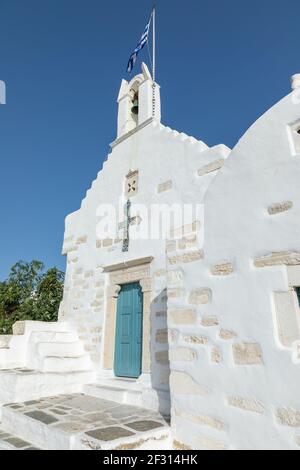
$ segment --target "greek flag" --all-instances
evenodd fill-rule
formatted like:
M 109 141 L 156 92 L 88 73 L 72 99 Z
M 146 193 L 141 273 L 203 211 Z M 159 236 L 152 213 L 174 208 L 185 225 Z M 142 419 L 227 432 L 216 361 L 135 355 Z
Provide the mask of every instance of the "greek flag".
M 127 68 L 127 72 L 130 74 L 136 62 L 138 54 L 144 47 L 148 42 L 150 28 L 152 16 L 153 13 L 152 13 L 149 21 L 138 44 L 134 51 L 130 57 Z

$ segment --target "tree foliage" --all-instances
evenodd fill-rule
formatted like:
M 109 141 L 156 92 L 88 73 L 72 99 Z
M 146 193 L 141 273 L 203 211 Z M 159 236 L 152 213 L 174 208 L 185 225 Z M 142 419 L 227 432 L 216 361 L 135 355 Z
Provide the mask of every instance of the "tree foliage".
M 44 264 L 40 261 L 34 260 L 31 262 L 20 261 L 13 266 L 8 277 L 4 282 L 0 282 L 0 334 L 11 334 L 13 324 L 19 320 L 30 320 L 51 322 L 57 320 L 59 306 L 63 295 L 64 273 L 59 270 L 55 267 L 44 272 Z

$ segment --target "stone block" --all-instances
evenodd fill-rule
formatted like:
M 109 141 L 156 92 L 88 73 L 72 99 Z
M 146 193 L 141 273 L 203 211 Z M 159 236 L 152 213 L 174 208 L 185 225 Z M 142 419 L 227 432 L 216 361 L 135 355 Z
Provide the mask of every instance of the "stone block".
M 222 264 L 217 264 L 211 267 L 211 274 L 215 276 L 226 276 L 232 274 L 234 271 L 233 265 L 230 263 L 220 263 Z
M 168 286 L 173 287 L 177 286 L 181 286 L 183 281 L 183 276 L 184 278 L 183 272 L 180 270 L 172 270 L 167 273 L 167 278 Z
M 201 260 L 204 258 L 204 254 L 203 250 L 195 250 L 180 255 L 174 256 L 169 257 L 168 259 L 169 263 L 171 266 L 181 264 L 185 264 Z
M 202 426 L 206 426 L 215 429 L 219 431 L 223 431 L 226 429 L 226 425 L 221 421 L 210 416 L 193 414 L 193 415 L 180 411 L 176 410 L 176 416 L 180 417 L 198 425 Z
M 185 290 L 180 288 L 176 288 L 174 289 L 168 289 L 168 298 L 172 299 L 173 298 L 183 298 L 185 295 Z
M 259 268 L 261 267 L 265 267 L 282 265 L 291 266 L 300 264 L 300 252 L 296 251 L 288 251 L 284 252 L 273 252 L 269 254 L 259 257 L 254 258 L 254 266 Z
M 300 411 L 290 408 L 281 408 L 277 410 L 277 416 L 279 420 L 279 421 L 282 425 L 296 428 L 300 427 Z
M 224 159 L 218 159 L 202 167 L 198 170 L 198 174 L 199 176 L 203 176 L 209 173 L 219 170 L 224 165 L 225 161 Z
M 156 342 L 160 344 L 163 344 L 168 343 L 168 329 L 158 329 L 156 333 Z
M 177 440 L 174 440 L 173 443 L 173 449 L 178 450 L 192 450 L 192 448 L 185 444 Z
M 192 290 L 189 295 L 188 303 L 195 305 L 207 304 L 211 302 L 212 298 L 212 293 L 211 289 L 205 288 L 200 288 L 198 289 Z
M 164 350 L 166 351 L 157 351 L 155 354 L 156 362 L 161 365 L 168 365 L 169 363 L 169 355 L 168 350 Z
M 265 412 L 265 408 L 260 402 L 255 399 L 246 398 L 238 396 L 232 396 L 228 398 L 228 404 L 233 407 L 238 408 L 245 411 L 257 413 L 262 414 Z
M 201 325 L 204 327 L 214 327 L 219 325 L 219 321 L 217 317 L 212 315 L 206 315 L 202 317 L 201 321 Z
M 76 245 L 86 244 L 87 242 L 87 236 L 80 236 L 82 237 L 78 237 L 76 240 Z
M 170 180 L 167 181 L 162 183 L 158 185 L 157 190 L 158 193 L 161 193 L 172 189 L 173 185 L 172 181 Z
M 274 215 L 280 213 L 290 210 L 293 206 L 293 202 L 289 201 L 283 201 L 285 202 L 275 203 L 268 207 L 268 212 L 270 215 Z
M 220 348 L 218 346 L 214 346 L 211 351 L 211 359 L 212 363 L 219 364 L 222 362 L 222 354 Z
M 188 374 L 184 372 L 172 371 L 170 377 L 170 385 L 171 393 L 177 395 L 175 394 L 182 395 L 196 395 L 205 396 L 210 393 L 207 388 L 200 385 Z
M 262 364 L 263 358 L 261 347 L 258 343 L 247 343 L 237 343 L 233 345 L 233 352 L 234 360 L 235 364 L 240 365 L 253 365 Z
M 197 358 L 197 352 L 194 350 L 189 348 L 179 347 L 178 348 L 170 349 L 169 351 L 169 355 L 170 361 L 175 361 L 173 362 L 181 361 L 186 362 L 195 361 Z
M 223 340 L 229 340 L 233 339 L 238 335 L 234 332 L 229 330 L 221 329 L 219 335 L 219 337 Z
M 177 241 L 177 246 L 178 250 L 183 250 L 197 247 L 198 243 L 197 237 L 196 234 L 191 234 L 193 235 L 186 236 L 181 239 Z
M 183 339 L 184 342 L 196 345 L 207 345 L 208 343 L 208 338 L 203 336 L 193 335 L 185 335 L 184 334 Z
M 182 325 L 195 324 L 197 320 L 197 314 L 195 310 L 191 309 L 180 309 L 176 310 L 171 310 L 169 313 L 169 317 L 171 322 L 178 325 Z

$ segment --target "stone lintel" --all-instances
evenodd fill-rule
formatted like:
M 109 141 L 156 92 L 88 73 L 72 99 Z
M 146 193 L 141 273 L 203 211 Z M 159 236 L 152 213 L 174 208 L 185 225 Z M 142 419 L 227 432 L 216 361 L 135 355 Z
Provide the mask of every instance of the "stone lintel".
M 136 267 L 141 265 L 150 264 L 154 258 L 151 256 L 148 257 L 126 261 L 116 264 L 103 267 L 103 272 L 108 273 L 116 271 L 118 271 L 132 267 Z

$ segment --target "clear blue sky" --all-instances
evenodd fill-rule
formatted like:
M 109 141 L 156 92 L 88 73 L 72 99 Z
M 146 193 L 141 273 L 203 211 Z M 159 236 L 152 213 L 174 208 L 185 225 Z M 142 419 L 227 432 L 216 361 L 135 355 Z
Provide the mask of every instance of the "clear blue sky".
M 7 83 L 7 105 L 0 107 L 0 154 L 1 158 L 0 185 L 1 221 L 0 240 L 0 280 L 6 276 L 11 265 L 19 259 L 42 259 L 48 267 L 56 265 L 64 270 L 66 260 L 60 255 L 63 236 L 65 216 L 78 208 L 86 191 L 97 174 L 116 134 L 116 100 L 121 78 L 126 77 L 125 72 L 127 61 L 143 30 L 153 2 L 146 0 L 25 0 L 0 0 L 0 79 Z M 161 86 L 163 123 L 201 139 L 210 145 L 222 142 L 232 147 L 253 121 L 290 90 L 289 78 L 293 73 L 300 72 L 299 46 L 300 42 L 300 0 L 158 0 L 157 26 L 158 30 L 158 69 L 157 80 Z

